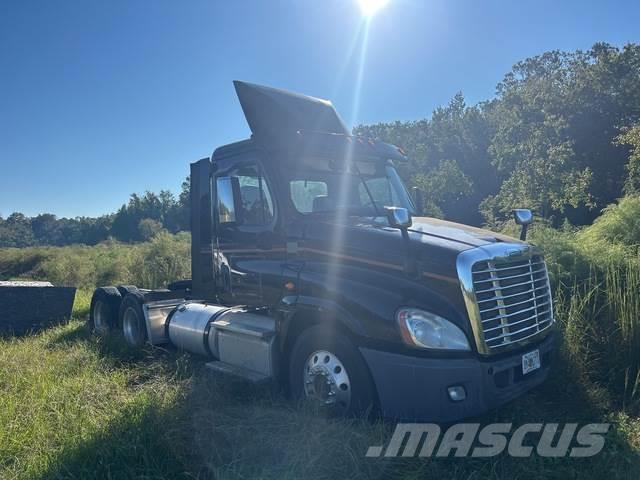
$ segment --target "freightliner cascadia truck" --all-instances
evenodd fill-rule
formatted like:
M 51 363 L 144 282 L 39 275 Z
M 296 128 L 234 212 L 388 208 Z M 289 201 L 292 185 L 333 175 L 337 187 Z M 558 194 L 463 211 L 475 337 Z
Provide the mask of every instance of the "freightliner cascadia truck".
M 552 359 L 555 331 L 549 280 L 542 252 L 523 241 L 531 216 L 528 210 L 515 211 L 516 221 L 522 225 L 521 240 L 465 225 L 420 216 L 416 198 L 409 195 L 394 166 L 407 160 L 402 149 L 380 141 L 351 135 L 330 102 L 276 89 L 235 81 L 235 88 L 252 133 L 249 139 L 217 148 L 211 157 L 190 164 L 192 278 L 155 290 L 124 286 L 97 288 L 91 302 L 90 323 L 97 335 L 117 330 L 131 346 L 169 344 L 207 359 L 212 369 L 258 382 L 269 380 L 281 383 L 293 398 L 308 400 L 331 414 L 342 415 L 375 411 L 391 418 L 446 422 L 477 415 L 513 399 L 546 379 Z

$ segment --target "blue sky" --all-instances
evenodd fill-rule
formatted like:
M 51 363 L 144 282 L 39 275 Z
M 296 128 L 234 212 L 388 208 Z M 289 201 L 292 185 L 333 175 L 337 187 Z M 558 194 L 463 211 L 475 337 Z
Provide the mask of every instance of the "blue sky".
M 246 137 L 248 130 L 231 84 L 237 78 L 331 99 L 349 124 L 425 118 L 461 90 L 470 104 L 492 97 L 496 84 L 516 61 L 552 49 L 587 49 L 598 40 L 618 45 L 640 41 L 640 1 L 393 0 L 371 20 L 364 64 L 360 76 L 363 19 L 356 0 L 251 0 L 203 1 L 101 0 L 57 1 L 3 0 L 0 4 L 0 216 L 19 210 L 31 216 L 46 211 L 62 216 L 98 215 L 116 210 L 132 192 L 167 189 L 177 192 L 191 162 L 209 155 L 216 146 Z M 359 96 L 355 95 L 359 76 L 362 80 Z

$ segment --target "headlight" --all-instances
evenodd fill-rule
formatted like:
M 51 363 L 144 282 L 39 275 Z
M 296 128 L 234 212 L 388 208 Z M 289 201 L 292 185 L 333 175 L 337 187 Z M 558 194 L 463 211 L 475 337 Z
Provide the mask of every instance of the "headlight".
M 404 341 L 411 346 L 426 348 L 446 350 L 457 350 L 470 351 L 469 343 L 465 335 L 460 328 L 449 321 L 430 312 L 412 308 L 402 308 L 397 312 L 396 317 L 400 327 Z

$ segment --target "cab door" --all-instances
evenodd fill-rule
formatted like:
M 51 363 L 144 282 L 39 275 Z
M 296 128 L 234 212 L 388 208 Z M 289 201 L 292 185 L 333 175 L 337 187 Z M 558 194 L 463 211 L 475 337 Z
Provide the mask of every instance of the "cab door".
M 267 174 L 260 160 L 255 156 L 248 156 L 228 163 L 215 174 L 216 207 L 214 213 L 216 217 L 216 243 L 214 249 L 217 278 L 216 282 L 220 300 L 226 304 L 234 305 L 267 306 L 273 305 L 279 301 L 282 288 L 282 265 L 284 260 L 285 244 L 284 237 L 279 226 L 278 210 L 274 193 L 275 186 Z

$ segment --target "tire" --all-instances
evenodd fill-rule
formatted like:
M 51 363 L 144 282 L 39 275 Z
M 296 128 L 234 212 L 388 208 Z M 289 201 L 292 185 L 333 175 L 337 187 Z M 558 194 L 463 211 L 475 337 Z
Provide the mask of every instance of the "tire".
M 372 412 L 376 402 L 375 388 L 365 361 L 351 341 L 338 330 L 329 331 L 321 326 L 314 326 L 302 332 L 295 343 L 290 356 L 289 369 L 289 386 L 293 398 L 307 400 L 331 416 L 345 416 L 360 415 Z
M 142 294 L 136 290 L 127 294 L 122 301 L 119 312 L 119 324 L 121 325 L 124 338 L 129 345 L 135 347 L 141 347 L 147 342 L 147 336 L 146 323 L 143 311 L 143 306 L 144 298 Z
M 89 321 L 90 329 L 98 335 L 102 336 L 107 334 L 118 326 L 119 309 L 122 298 L 119 291 L 114 287 L 100 287 L 95 290 L 91 301 Z
M 184 280 L 180 280 L 172 282 L 167 285 L 167 289 L 170 291 L 188 290 L 192 290 L 192 280 L 190 279 L 186 279 Z
M 127 294 L 138 291 L 138 287 L 134 285 L 119 285 L 115 288 L 117 288 L 123 299 Z

